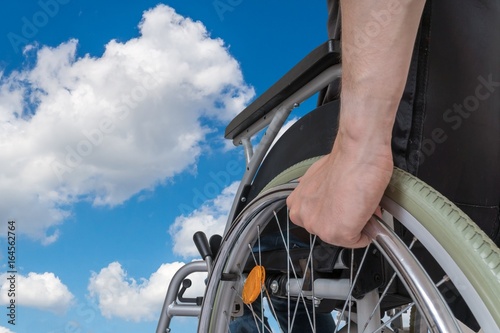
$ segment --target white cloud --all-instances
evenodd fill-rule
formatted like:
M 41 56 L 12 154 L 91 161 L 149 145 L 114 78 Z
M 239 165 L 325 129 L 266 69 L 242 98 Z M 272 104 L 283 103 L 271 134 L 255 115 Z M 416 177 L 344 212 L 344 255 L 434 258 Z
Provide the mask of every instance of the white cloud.
M 168 286 L 173 276 L 184 263 L 178 262 L 162 264 L 157 271 L 152 274 L 149 279 L 141 278 L 139 282 L 128 276 L 119 262 L 112 262 L 98 273 L 93 273 L 88 286 L 89 291 L 92 297 L 96 297 L 98 301 L 99 307 L 103 315 L 108 318 L 117 317 L 136 322 L 141 321 L 158 320 L 159 316 L 159 312 L 162 306 Z M 204 281 L 206 274 L 200 273 L 196 273 L 189 276 L 193 283 L 185 297 L 203 296 L 204 288 Z
M 0 333 L 15 333 L 9 329 L 5 327 L 0 326 Z
M 192 165 L 202 152 L 202 143 L 210 129 L 202 123 L 202 118 L 208 117 L 220 123 L 226 122 L 241 110 L 254 93 L 245 83 L 238 63 L 228 52 L 222 40 L 211 38 L 202 23 L 181 16 L 168 6 L 160 5 L 144 13 L 140 26 L 140 36 L 124 43 L 109 41 L 101 57 L 76 57 L 77 41 L 71 40 L 54 48 L 36 47 L 26 52 L 36 52 L 36 62 L 32 68 L 5 75 L 0 71 L 0 161 L 0 192 L 9 194 L 3 196 L 0 205 L 4 217 L 19 221 L 18 231 L 48 244 L 58 239 L 57 226 L 71 215 L 71 205 L 84 199 L 96 205 L 118 205 L 143 190 L 149 190 Z
M 40 274 L 31 272 L 26 276 L 17 274 L 15 277 L 16 288 L 15 289 L 15 296 L 16 304 L 19 305 L 45 310 L 60 314 L 65 312 L 72 304 L 74 297 L 65 285 L 61 281 L 61 280 L 52 273 L 47 272 Z M 11 288 L 10 279 L 9 281 L 10 274 L 6 273 L 0 275 L 0 281 L 4 281 L 1 287 L 0 302 L 2 305 L 10 303 L 11 297 L 8 297 L 8 293 Z
M 222 235 L 227 219 L 228 214 L 239 184 L 239 182 L 234 182 L 223 190 L 221 194 L 212 200 L 207 200 L 202 206 L 186 216 L 182 215 L 177 217 L 174 223 L 169 230 L 174 242 L 173 249 L 174 253 L 186 257 L 191 257 L 200 256 L 192 240 L 194 233 L 198 231 L 202 231 L 206 233 L 208 238 L 212 235 L 217 234 Z

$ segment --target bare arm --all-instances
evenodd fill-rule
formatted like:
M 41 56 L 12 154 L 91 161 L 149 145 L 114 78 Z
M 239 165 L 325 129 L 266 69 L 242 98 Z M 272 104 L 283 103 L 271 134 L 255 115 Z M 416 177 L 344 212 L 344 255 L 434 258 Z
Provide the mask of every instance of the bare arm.
M 341 122 L 340 129 L 354 140 L 359 141 L 367 140 L 373 143 L 388 145 L 397 107 L 401 98 L 406 80 L 416 35 L 425 0 L 341 0 L 342 16 L 342 44 L 344 49 L 342 63 L 343 69 Z
M 347 247 L 365 247 L 369 241 L 361 232 L 371 215 L 375 212 L 392 173 L 393 164 L 390 143 L 395 116 L 407 77 L 413 46 L 425 0 L 341 0 L 342 18 L 342 43 L 343 55 L 342 62 L 343 70 L 340 119 L 338 133 L 332 152 L 312 166 L 302 178 L 298 187 L 287 200 L 292 221 L 318 236 L 326 242 Z

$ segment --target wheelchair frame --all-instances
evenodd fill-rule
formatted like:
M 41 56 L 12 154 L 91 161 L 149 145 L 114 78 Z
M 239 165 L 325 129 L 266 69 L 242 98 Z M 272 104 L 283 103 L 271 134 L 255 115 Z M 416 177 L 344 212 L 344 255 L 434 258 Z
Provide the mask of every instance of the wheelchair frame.
M 243 145 L 246 159 L 246 170 L 243 176 L 231 208 L 225 228 L 224 235 L 228 234 L 235 220 L 241 218 L 240 213 L 244 214 L 250 188 L 264 160 L 279 132 L 292 110 L 301 103 L 333 82 L 340 79 L 341 73 L 339 41 L 330 40 L 313 51 L 261 96 L 252 103 L 233 120 L 226 129 L 225 137 L 232 140 L 235 145 Z M 169 286 L 157 328 L 156 333 L 170 332 L 170 322 L 173 316 L 200 316 L 202 309 L 200 299 L 191 299 L 187 302 L 181 299 L 185 287 L 181 289 L 184 279 L 193 272 L 207 272 L 210 278 L 213 267 L 213 260 L 208 240 L 198 238 L 195 242 L 204 261 L 197 261 L 186 264 L 175 274 Z M 455 322 L 448 322 L 446 318 L 439 313 L 431 314 L 426 313 L 447 328 L 446 332 L 459 332 L 460 329 Z M 376 245 L 379 235 L 385 234 L 384 228 L 379 225 L 372 219 L 367 229 Z M 254 152 L 251 140 L 254 136 L 266 127 L 268 127 Z M 412 288 L 418 289 L 423 283 L 419 273 L 415 273 L 415 284 Z M 378 319 L 369 318 L 367 322 L 371 324 Z M 487 262 L 490 266 L 495 263 L 495 259 Z M 368 303 L 374 303 L 373 299 L 368 299 Z M 364 301 L 360 301 L 360 306 L 364 306 Z M 423 232 L 422 237 L 426 237 L 427 233 Z M 384 198 L 386 206 L 388 199 Z M 333 288 L 333 284 L 326 287 Z M 462 273 L 455 270 L 456 274 Z
M 296 65 L 275 84 L 239 114 L 227 127 L 225 135 L 226 139 L 231 139 L 236 146 L 243 145 L 246 159 L 246 168 L 237 191 L 228 217 L 224 234 L 227 232 L 241 205 L 246 202 L 246 195 L 260 165 L 264 159 L 272 144 L 289 115 L 298 105 L 336 80 L 340 79 L 341 74 L 340 55 L 340 40 L 330 40 L 315 49 Z M 190 304 L 182 304 L 177 301 L 177 296 L 184 278 L 195 272 L 206 272 L 210 275 L 211 259 L 208 255 L 205 261 L 192 262 L 185 265 L 175 274 L 170 283 L 162 309 L 156 332 L 162 333 L 171 331 L 168 327 L 173 316 L 186 316 L 195 317 L 200 315 L 202 305 Z M 255 152 L 250 139 L 266 127 L 267 128 Z

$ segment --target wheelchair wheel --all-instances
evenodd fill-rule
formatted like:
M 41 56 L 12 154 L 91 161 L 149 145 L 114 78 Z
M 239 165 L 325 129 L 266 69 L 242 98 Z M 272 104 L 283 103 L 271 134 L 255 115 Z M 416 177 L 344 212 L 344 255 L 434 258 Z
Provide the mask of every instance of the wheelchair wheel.
M 209 279 L 200 317 L 198 332 L 368 332 L 478 332 L 500 332 L 500 251 L 480 229 L 461 211 L 429 186 L 405 172 L 395 169 L 392 179 L 381 203 L 384 214 L 382 220 L 373 218 L 365 229 L 373 243 L 365 249 L 357 250 L 341 249 L 329 246 L 295 226 L 288 220 L 285 200 L 295 186 L 293 180 L 300 176 L 315 159 L 311 159 L 288 169 L 272 181 L 266 189 L 241 212 L 224 239 Z M 450 310 L 448 303 L 455 304 L 460 299 L 458 309 Z M 259 269 L 256 278 L 254 266 Z

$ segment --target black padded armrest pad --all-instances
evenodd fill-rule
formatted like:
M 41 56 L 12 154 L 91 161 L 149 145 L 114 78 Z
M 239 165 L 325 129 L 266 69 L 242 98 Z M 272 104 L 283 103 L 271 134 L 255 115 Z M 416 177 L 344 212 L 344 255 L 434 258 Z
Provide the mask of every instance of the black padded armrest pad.
M 340 41 L 336 40 L 329 40 L 312 51 L 280 79 L 260 96 L 249 105 L 239 114 L 234 118 L 226 128 L 225 135 L 225 139 L 233 139 L 271 111 L 303 86 L 329 67 L 340 62 Z

